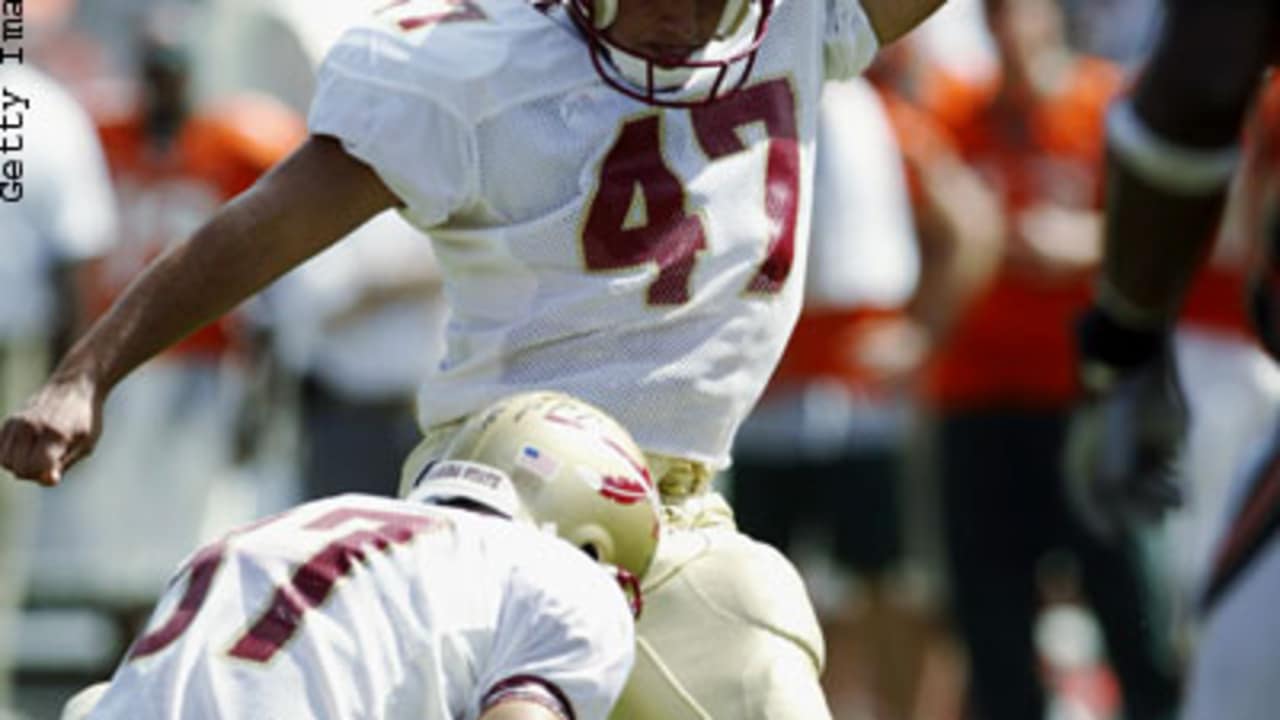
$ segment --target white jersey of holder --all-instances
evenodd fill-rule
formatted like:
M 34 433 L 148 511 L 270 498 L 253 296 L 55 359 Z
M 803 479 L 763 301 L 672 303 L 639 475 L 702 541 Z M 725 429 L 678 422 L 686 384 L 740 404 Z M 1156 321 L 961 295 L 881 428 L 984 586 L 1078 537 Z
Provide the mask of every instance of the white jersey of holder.
M 160 601 L 145 633 L 135 642 L 90 718 L 150 719 L 237 718 L 304 720 L 315 718 L 473 720 L 506 692 L 536 692 L 569 705 L 562 718 L 603 719 L 621 691 L 633 659 L 633 624 L 624 595 L 611 577 L 580 551 L 551 535 L 507 520 L 460 510 L 367 496 L 347 495 L 310 503 L 235 532 L 193 554 Z
M 645 450 L 725 466 L 733 433 L 764 387 L 798 314 L 803 283 L 819 93 L 824 79 L 860 73 L 876 51 L 876 40 L 858 0 L 778 0 L 747 86 L 731 97 L 689 110 L 652 107 L 610 88 L 594 71 L 584 39 L 559 5 L 544 10 L 527 0 L 411 0 L 392 4 L 368 24 L 348 31 L 323 62 L 308 123 L 313 133 L 337 136 L 352 155 L 369 164 L 402 200 L 406 217 L 433 238 L 452 312 L 445 360 L 419 392 L 422 427 L 459 418 L 512 391 L 551 387 L 596 403 L 626 426 Z

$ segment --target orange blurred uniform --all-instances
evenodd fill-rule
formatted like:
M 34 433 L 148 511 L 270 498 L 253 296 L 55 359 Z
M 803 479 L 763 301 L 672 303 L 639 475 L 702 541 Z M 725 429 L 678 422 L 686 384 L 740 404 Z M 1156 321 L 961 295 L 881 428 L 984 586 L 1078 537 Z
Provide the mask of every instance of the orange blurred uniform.
M 97 118 L 100 134 L 121 207 L 121 245 L 100 269 L 91 310 L 95 315 L 103 311 L 145 265 L 174 243 L 185 241 L 222 203 L 251 186 L 260 175 L 300 144 L 307 134 L 302 117 L 270 98 L 245 94 L 219 102 L 187 119 L 168 149 L 160 149 L 148 139 L 142 113 Z M 235 315 L 229 315 L 200 329 L 169 351 L 173 354 L 213 358 L 224 354 L 235 345 Z
M 1013 236 L 1020 213 L 1044 202 L 1082 210 L 1097 208 L 1101 197 L 1103 117 L 1107 103 L 1121 89 L 1120 71 L 1102 60 L 1079 59 L 1066 86 L 1056 96 L 1015 106 L 1002 106 L 996 85 L 976 86 L 940 77 L 925 105 L 955 137 L 964 158 L 976 168 L 1002 199 L 1010 225 L 1004 259 L 994 279 L 962 313 L 931 368 L 928 391 L 939 406 L 958 409 L 996 406 L 1050 409 L 1063 407 L 1074 399 L 1077 391 L 1072 323 L 1090 297 L 1090 278 L 1086 271 L 1064 275 L 1042 273 L 1024 259 L 1027 252 Z

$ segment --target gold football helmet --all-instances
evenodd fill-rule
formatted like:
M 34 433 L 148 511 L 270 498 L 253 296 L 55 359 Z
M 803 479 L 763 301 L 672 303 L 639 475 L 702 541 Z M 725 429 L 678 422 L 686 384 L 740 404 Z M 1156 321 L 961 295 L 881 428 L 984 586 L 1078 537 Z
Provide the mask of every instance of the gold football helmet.
M 422 500 L 457 498 L 476 502 L 511 517 L 554 530 L 557 535 L 592 555 L 599 562 L 625 570 L 624 585 L 631 585 L 646 572 L 658 543 L 660 502 L 643 455 L 626 430 L 603 411 L 563 393 L 540 391 L 512 395 L 471 416 L 448 444 L 441 458 L 428 468 L 409 497 Z

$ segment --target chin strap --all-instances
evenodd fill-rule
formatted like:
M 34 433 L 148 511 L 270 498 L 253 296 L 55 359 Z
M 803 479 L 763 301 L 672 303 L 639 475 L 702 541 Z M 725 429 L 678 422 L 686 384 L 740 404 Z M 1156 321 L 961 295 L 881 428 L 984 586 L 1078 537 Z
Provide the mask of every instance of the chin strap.
M 634 618 L 638 620 L 642 613 L 644 604 L 640 581 L 634 574 L 620 567 L 614 567 L 615 578 L 628 600 Z

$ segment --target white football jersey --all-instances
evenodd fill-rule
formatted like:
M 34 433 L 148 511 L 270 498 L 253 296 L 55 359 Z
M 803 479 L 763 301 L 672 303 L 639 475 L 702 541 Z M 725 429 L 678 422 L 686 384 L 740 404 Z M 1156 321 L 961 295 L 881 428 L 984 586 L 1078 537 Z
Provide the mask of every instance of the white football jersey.
M 737 95 L 690 110 L 647 106 L 609 87 L 594 70 L 585 41 L 559 5 L 543 10 L 528 0 L 410 0 L 390 4 L 371 23 L 348 31 L 323 62 L 309 119 L 312 132 L 338 137 L 351 154 L 369 164 L 404 203 L 404 215 L 433 238 L 452 312 L 444 361 L 419 394 L 422 427 L 460 417 L 512 392 L 544 387 L 565 391 L 601 407 L 627 426 L 643 449 L 722 466 L 739 423 L 757 399 L 787 340 L 799 308 L 804 274 L 818 101 L 823 78 L 861 72 L 877 47 L 859 0 L 778 0 L 750 80 Z
M 531 690 L 569 705 L 567 718 L 603 719 L 620 693 L 633 659 L 634 629 L 626 599 L 617 584 L 584 554 L 549 534 L 507 520 L 461 510 L 360 495 L 346 495 L 307 504 L 239 530 L 196 552 L 177 574 L 90 718 L 190 720 L 199 718 L 471 720 L 505 692 Z

